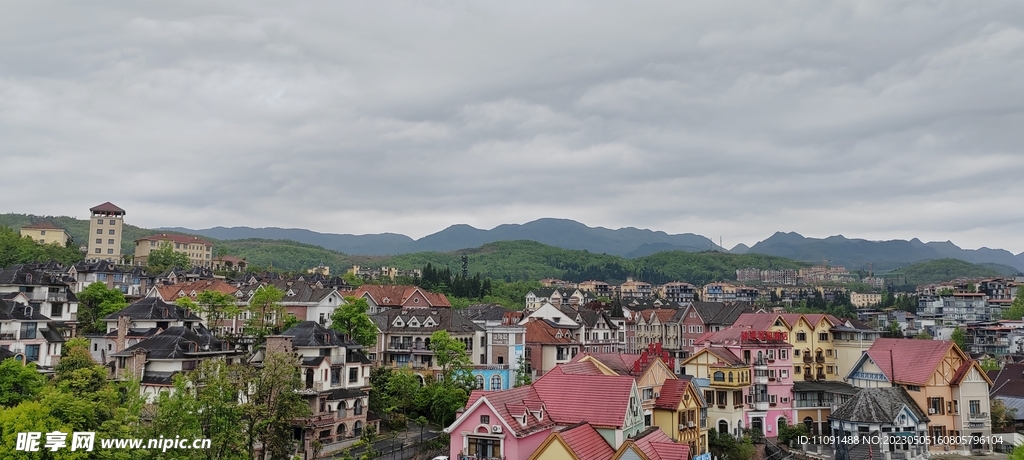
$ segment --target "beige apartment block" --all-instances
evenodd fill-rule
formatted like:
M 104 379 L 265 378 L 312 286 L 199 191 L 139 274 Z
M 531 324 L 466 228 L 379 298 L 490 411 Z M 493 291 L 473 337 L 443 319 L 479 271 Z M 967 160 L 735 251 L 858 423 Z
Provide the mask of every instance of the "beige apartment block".
M 28 237 L 40 244 L 55 244 L 61 246 L 65 246 L 69 241 L 73 241 L 70 235 L 62 228 L 50 223 L 41 222 L 22 227 L 19 234 L 23 237 Z
M 851 292 L 850 296 L 851 304 L 856 308 L 864 308 L 879 305 L 882 301 L 882 294 L 878 293 L 865 293 Z
M 123 223 L 125 211 L 110 202 L 107 202 L 89 209 L 91 213 L 86 260 L 103 260 L 114 263 L 121 263 L 121 250 Z
M 134 263 L 138 266 L 146 266 L 150 252 L 159 248 L 164 245 L 170 245 L 175 251 L 187 254 L 192 266 L 212 268 L 213 252 L 213 244 L 196 236 L 172 234 L 155 234 L 135 240 L 135 248 Z

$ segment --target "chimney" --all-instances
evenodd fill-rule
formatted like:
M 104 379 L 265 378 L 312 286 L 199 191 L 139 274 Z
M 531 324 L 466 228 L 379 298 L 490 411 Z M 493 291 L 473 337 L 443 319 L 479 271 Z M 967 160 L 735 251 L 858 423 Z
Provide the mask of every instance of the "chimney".
M 117 336 L 115 344 L 115 352 L 119 352 L 125 349 L 126 340 L 131 321 L 131 317 L 127 315 L 120 315 L 118 318 L 116 333 L 117 331 Z

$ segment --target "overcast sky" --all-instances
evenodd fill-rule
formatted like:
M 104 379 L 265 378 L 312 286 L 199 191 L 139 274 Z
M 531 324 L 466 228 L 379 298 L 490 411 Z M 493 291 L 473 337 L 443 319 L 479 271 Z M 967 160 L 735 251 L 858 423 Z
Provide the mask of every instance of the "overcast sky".
M 280 226 L 336 233 L 398 232 L 418 238 L 460 222 L 483 228 L 547 217 L 572 218 L 591 226 L 644 228 L 722 238 L 726 247 L 759 241 L 778 231 L 877 239 L 950 240 L 968 249 L 983 246 L 1024 250 L 1024 1 L 838 2 L 709 1 L 587 2 L 230 2 L 14 3 L 0 15 L 0 211 L 87 217 L 89 207 L 109 200 L 127 210 L 126 222 L 145 227 Z

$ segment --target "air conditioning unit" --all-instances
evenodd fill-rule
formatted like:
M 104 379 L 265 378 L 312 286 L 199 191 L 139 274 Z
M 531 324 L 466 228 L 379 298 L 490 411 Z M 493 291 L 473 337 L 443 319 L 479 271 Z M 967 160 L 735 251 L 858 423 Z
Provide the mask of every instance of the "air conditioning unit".
M 932 415 L 936 414 L 936 409 L 934 408 L 929 408 L 928 410 L 928 414 Z
M 493 425 L 491 428 L 491 432 L 494 433 L 502 433 L 502 426 L 498 425 Z
M 688 428 L 694 428 L 695 424 L 693 421 L 688 421 L 687 424 Z
M 682 431 L 686 429 L 687 428 L 686 425 L 682 424 L 679 424 L 678 427 L 679 431 Z

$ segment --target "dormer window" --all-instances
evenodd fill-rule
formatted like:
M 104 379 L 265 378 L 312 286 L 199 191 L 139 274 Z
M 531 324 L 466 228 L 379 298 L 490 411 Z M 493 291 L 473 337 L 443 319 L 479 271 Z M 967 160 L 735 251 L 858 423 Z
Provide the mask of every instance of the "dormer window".
M 423 326 L 426 327 L 434 327 L 436 324 L 432 318 L 431 317 L 427 317 L 424 321 Z
M 419 327 L 419 321 L 414 317 L 409 321 L 408 326 L 411 327 Z
M 400 317 L 398 318 L 396 318 L 393 324 L 394 327 L 404 327 L 405 324 L 404 323 Z

